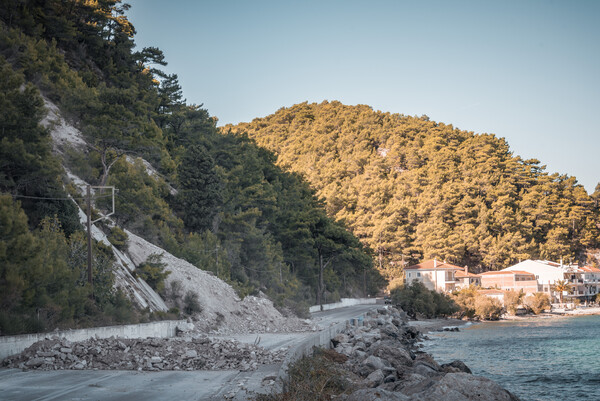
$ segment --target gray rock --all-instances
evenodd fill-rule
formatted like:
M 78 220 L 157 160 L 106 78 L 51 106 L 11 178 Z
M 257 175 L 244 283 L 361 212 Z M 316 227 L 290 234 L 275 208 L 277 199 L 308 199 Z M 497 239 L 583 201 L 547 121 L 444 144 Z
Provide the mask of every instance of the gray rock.
M 401 393 L 393 392 L 377 388 L 378 389 L 362 389 L 355 392 L 350 395 L 346 399 L 346 401 L 407 401 L 410 399 Z
M 331 339 L 332 344 L 334 348 L 337 347 L 338 344 L 343 343 L 348 343 L 349 341 L 349 336 L 345 334 L 341 333 Z
M 373 368 L 374 370 L 381 369 L 381 370 L 388 366 L 390 366 L 389 362 L 385 361 L 382 359 L 376 356 L 370 355 L 372 356 L 367 357 L 362 363 L 362 365 L 365 365 Z
M 392 346 L 391 343 L 386 342 L 376 347 L 378 348 L 373 349 L 372 354 L 385 360 L 389 362 L 391 366 L 399 370 L 404 366 L 411 366 L 413 362 L 410 353 L 404 348 L 400 346 L 395 342 L 396 346 Z
M 448 373 L 438 380 L 433 380 L 429 387 L 418 393 L 414 393 L 410 396 L 410 400 L 418 401 L 437 401 L 441 400 L 448 401 L 519 401 L 519 398 L 501 387 L 496 383 L 486 378 L 481 377 L 462 372 L 460 373 Z
M 191 322 L 184 322 L 186 323 L 181 323 L 177 325 L 176 331 L 179 333 L 188 333 L 194 331 L 195 327 L 195 325 Z
M 366 380 L 367 386 L 372 387 L 376 387 L 384 381 L 385 377 L 384 373 L 381 369 L 377 369 L 367 376 Z
M 395 373 L 394 374 L 390 374 L 384 378 L 383 383 L 387 383 L 396 382 L 398 379 Z
M 468 366 L 463 362 L 459 360 L 455 360 L 450 363 L 441 365 L 441 369 L 446 372 L 451 373 L 455 373 L 462 372 L 471 374 L 472 372 Z
M 198 355 L 196 350 L 187 350 L 185 354 L 185 358 L 196 358 Z
M 363 351 L 357 349 L 353 349 L 350 354 L 360 360 L 365 359 L 366 357 L 366 353 Z
M 396 384 L 392 389 L 396 391 L 402 390 L 406 388 L 408 394 L 411 394 L 410 388 L 415 388 L 416 391 L 421 391 L 422 389 L 416 387 L 423 383 L 428 382 L 428 378 L 413 372 L 405 372 L 396 383 Z
M 415 373 L 426 377 L 430 377 L 438 375 L 439 372 L 432 367 L 428 364 L 422 361 L 419 361 L 415 363 L 413 368 Z
M 25 362 L 25 366 L 30 367 L 37 367 L 45 363 L 45 359 L 43 358 L 32 358 Z

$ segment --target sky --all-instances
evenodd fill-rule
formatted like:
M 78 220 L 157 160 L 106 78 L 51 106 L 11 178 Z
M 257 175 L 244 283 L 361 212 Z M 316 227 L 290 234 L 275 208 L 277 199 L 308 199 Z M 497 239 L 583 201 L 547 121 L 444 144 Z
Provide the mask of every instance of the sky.
M 292 1 L 242 0 L 126 0 L 132 7 L 126 14 L 137 30 L 135 41 L 138 49 L 153 46 L 162 49 L 169 64 L 163 68 L 167 73 L 176 73 L 188 104 L 202 104 L 222 125 L 250 121 L 301 102 L 339 101 L 347 105 L 366 104 L 376 110 L 407 115 L 428 115 L 432 120 L 477 133 L 490 133 L 506 138 L 514 154 L 526 159 L 537 158 L 549 171 L 575 176 L 590 194 L 600 181 L 600 130 L 597 121 L 600 116 L 600 1 L 506 0 L 501 1 L 303 0 Z

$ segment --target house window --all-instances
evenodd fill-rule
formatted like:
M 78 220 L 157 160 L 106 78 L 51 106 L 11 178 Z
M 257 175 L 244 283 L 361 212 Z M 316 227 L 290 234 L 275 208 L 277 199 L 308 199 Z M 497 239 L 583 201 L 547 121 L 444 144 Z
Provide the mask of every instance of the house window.
M 412 273 L 409 272 L 408 275 L 409 279 L 410 278 L 412 277 Z
M 420 277 L 421 275 L 421 273 L 419 272 L 417 272 L 417 277 Z

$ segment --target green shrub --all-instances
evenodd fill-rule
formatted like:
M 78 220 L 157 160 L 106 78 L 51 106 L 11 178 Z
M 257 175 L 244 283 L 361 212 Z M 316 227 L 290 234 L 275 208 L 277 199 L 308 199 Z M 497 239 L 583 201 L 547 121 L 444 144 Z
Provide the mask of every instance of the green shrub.
M 475 313 L 479 318 L 487 320 L 498 320 L 503 312 L 503 308 L 500 302 L 495 299 L 486 296 L 479 293 L 475 298 Z
M 152 254 L 147 258 L 146 262 L 143 263 L 134 271 L 135 275 L 143 280 L 153 289 L 162 294 L 164 291 L 164 281 L 171 271 L 165 271 L 164 268 L 167 264 L 162 263 L 162 254 Z
M 520 306 L 524 297 L 524 293 L 523 290 L 517 292 L 513 290 L 505 291 L 504 298 L 504 305 L 508 314 L 512 315 L 516 315 L 517 308 Z
M 124 251 L 127 249 L 127 244 L 128 236 L 126 232 L 116 225 L 112 227 L 110 234 L 109 233 L 108 237 L 109 242 L 119 250 Z
M 531 294 L 525 298 L 525 303 L 526 307 L 532 311 L 535 315 L 542 313 L 543 311 L 551 308 L 551 304 L 549 295 L 545 293 L 537 292 L 532 294 Z
M 183 302 L 184 306 L 183 310 L 187 315 L 191 315 L 202 312 L 202 308 L 199 302 L 197 294 L 189 290 L 185 295 Z
M 391 291 L 391 297 L 394 304 L 398 305 L 410 316 L 414 318 L 419 314 L 423 315 L 428 318 L 440 316 L 448 316 L 458 311 L 459 309 L 453 300 L 448 295 L 427 289 L 422 283 L 414 282 L 410 285 L 396 288 Z

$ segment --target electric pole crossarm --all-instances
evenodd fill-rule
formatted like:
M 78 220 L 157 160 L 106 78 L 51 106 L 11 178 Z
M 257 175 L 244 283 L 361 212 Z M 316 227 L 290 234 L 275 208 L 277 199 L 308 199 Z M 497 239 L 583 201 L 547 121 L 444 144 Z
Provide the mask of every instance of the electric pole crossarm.
M 112 210 L 109 214 L 103 215 L 99 218 L 91 222 L 92 224 L 97 222 L 114 214 L 115 212 L 115 187 L 113 186 L 93 186 L 90 188 L 99 189 L 111 189 L 112 193 Z
M 93 186 L 87 185 L 86 191 L 87 207 L 87 270 L 88 282 L 93 285 L 92 274 L 92 237 L 91 230 L 92 224 L 110 216 L 115 213 L 115 186 Z M 91 188 L 98 189 L 112 189 L 112 210 L 108 215 L 103 215 L 99 218 L 93 221 L 91 220 L 92 204 Z

